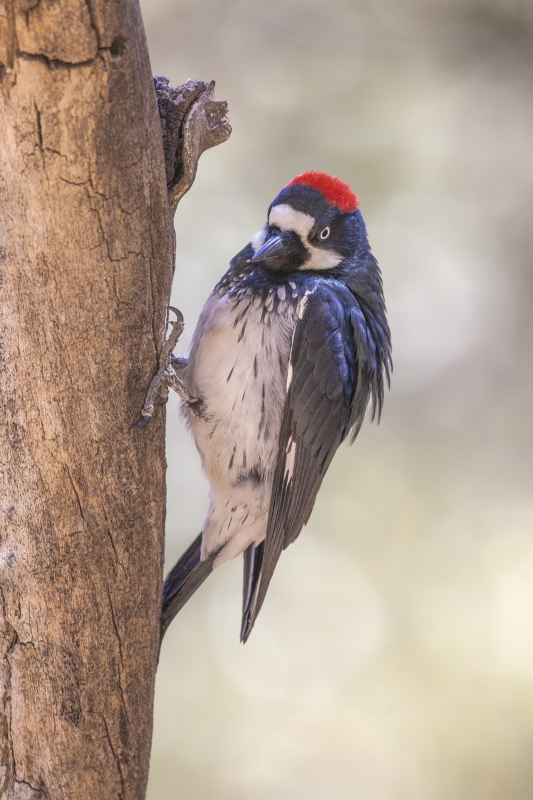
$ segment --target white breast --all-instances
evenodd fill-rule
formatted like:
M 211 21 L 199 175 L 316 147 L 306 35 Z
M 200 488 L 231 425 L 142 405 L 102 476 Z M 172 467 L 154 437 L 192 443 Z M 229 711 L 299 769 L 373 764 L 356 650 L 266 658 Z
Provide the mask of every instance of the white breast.
M 278 440 L 286 389 L 287 371 L 294 320 L 292 308 L 286 305 L 276 313 L 271 310 L 266 315 L 258 298 L 246 297 L 240 301 L 228 296 L 211 295 L 203 309 L 193 339 L 185 379 L 189 392 L 203 399 L 206 419 L 200 420 L 189 415 L 192 430 L 210 485 L 211 508 L 204 529 L 204 552 L 216 549 L 237 534 L 242 538 L 243 527 L 252 526 L 257 541 L 258 520 L 268 512 L 269 492 L 278 450 Z M 244 543 L 239 552 L 249 543 L 244 535 Z

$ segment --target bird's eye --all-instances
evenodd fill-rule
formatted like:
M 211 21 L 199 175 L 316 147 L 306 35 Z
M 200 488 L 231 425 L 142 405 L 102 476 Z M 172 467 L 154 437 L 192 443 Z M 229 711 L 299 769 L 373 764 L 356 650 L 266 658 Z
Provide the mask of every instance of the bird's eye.
M 322 230 L 320 234 L 320 238 L 321 240 L 325 240 L 330 236 L 331 230 L 329 226 L 327 226 Z

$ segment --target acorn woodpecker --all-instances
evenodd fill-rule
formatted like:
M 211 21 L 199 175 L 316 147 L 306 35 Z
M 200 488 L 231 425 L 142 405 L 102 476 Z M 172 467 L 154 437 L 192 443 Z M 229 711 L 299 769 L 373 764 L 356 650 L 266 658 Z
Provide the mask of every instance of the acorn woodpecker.
M 204 305 L 195 331 L 188 359 L 174 357 L 170 352 L 184 325 L 179 318 L 165 353 L 165 363 L 153 381 L 140 425 L 150 420 L 161 385 L 170 385 L 178 391 L 210 485 L 210 503 L 203 530 L 169 574 L 164 585 L 162 632 L 211 571 L 225 561 L 244 552 L 244 578 L 241 641 L 248 639 L 282 550 L 296 539 L 309 518 L 322 480 L 340 443 L 346 438 L 355 439 L 368 407 L 379 418 L 391 366 L 391 345 L 379 267 L 371 252 L 357 197 L 347 184 L 322 172 L 306 172 L 290 181 L 269 206 L 266 225 L 234 259 Z

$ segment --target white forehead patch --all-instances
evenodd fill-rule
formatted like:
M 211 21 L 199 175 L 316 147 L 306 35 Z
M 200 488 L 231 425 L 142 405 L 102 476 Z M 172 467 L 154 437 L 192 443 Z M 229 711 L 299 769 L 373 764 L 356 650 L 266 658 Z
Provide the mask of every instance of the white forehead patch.
M 343 256 L 332 250 L 313 246 L 308 240 L 308 236 L 315 223 L 315 219 L 311 216 L 296 210 L 287 204 L 279 204 L 272 208 L 269 217 L 269 224 L 277 227 L 284 231 L 294 231 L 300 236 L 310 256 L 299 269 L 304 270 L 324 271 L 332 269 L 343 260 Z M 266 232 L 262 231 L 252 239 L 252 245 L 255 250 L 255 239 Z M 263 244 L 264 240 L 259 240 L 258 248 Z
M 308 235 L 315 223 L 315 219 L 309 215 L 294 209 L 289 204 L 280 204 L 272 207 L 269 217 L 269 224 L 277 227 L 284 231 L 293 231 L 299 234 L 304 242 Z

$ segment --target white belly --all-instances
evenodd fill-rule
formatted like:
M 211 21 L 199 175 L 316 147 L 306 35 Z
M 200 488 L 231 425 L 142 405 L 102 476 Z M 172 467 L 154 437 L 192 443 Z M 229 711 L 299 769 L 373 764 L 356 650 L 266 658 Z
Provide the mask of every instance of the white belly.
M 192 430 L 210 485 L 210 506 L 203 533 L 203 556 L 228 543 L 217 559 L 218 563 L 240 553 L 253 541 L 259 543 L 265 535 L 271 484 L 278 451 L 278 440 L 286 389 L 287 368 L 294 322 L 292 309 L 288 306 L 280 313 L 267 313 L 262 322 L 263 308 L 252 305 L 249 297 L 237 302 L 233 297 L 212 295 L 204 307 L 194 335 L 184 379 L 189 392 L 203 399 L 206 419 L 202 421 L 188 414 Z

